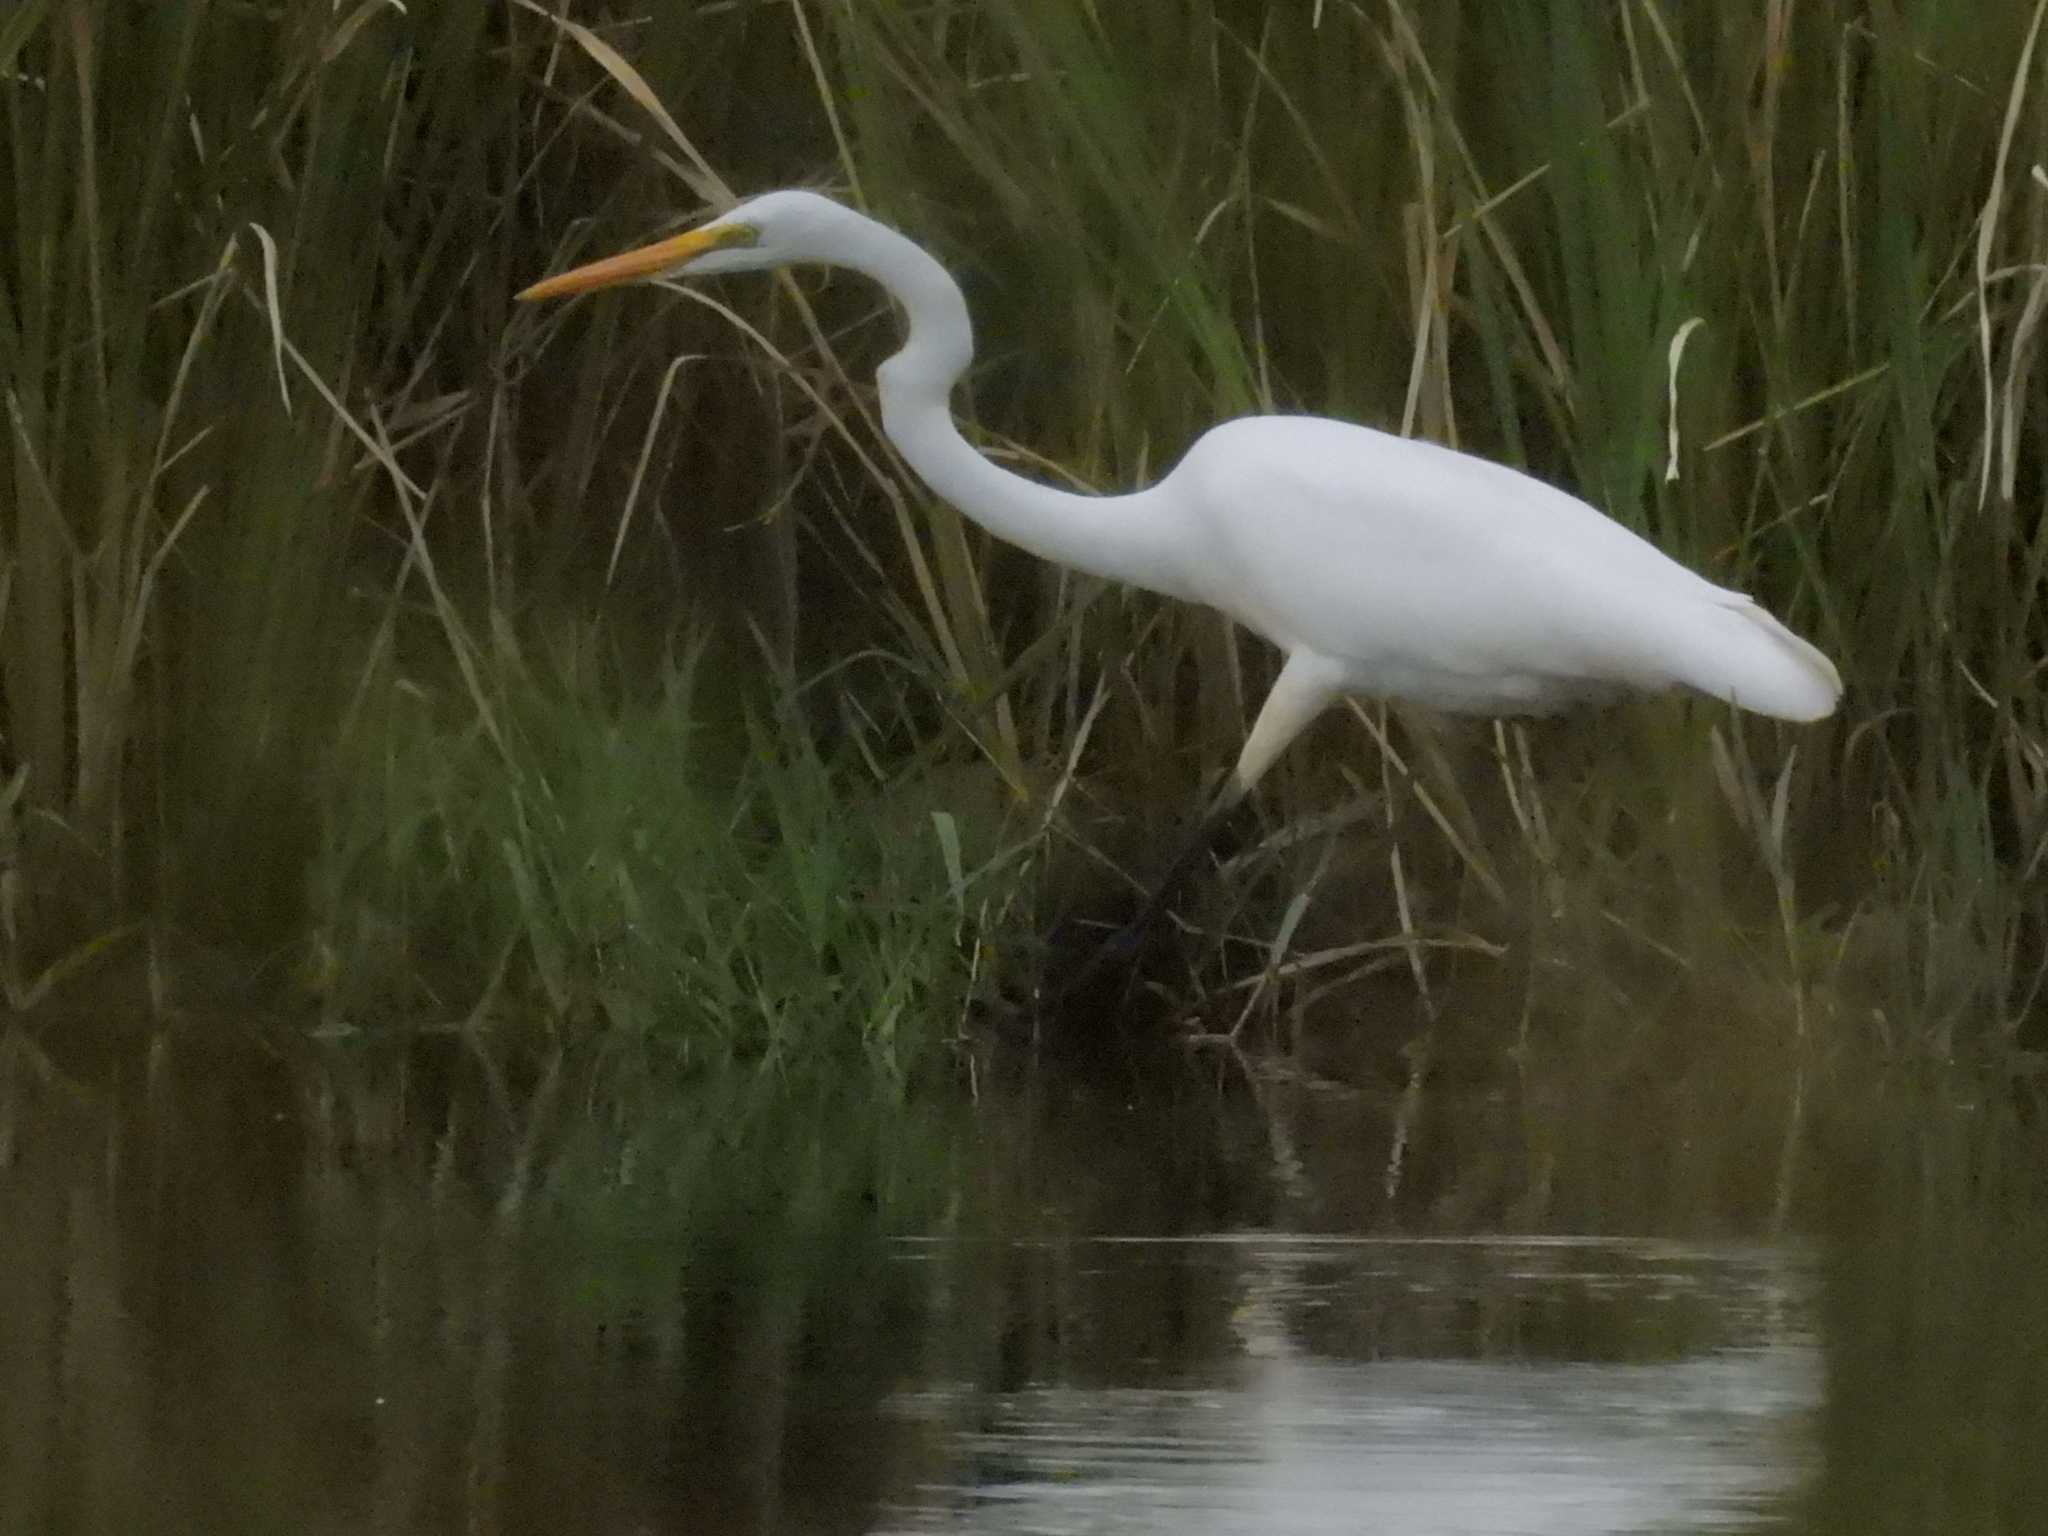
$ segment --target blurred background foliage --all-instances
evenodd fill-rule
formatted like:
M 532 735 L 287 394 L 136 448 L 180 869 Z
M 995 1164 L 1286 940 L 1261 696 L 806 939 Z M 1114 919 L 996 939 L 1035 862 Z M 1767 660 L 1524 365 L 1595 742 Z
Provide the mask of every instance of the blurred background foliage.
M 2048 109 L 2037 5 L 1535 0 L 709 3 L 652 6 L 483 0 L 258 7 L 201 1 L 19 0 L 0 21 L 0 495 L 0 949 L 16 1006 L 120 954 L 173 994 L 209 965 L 313 1001 L 327 1022 L 526 1020 L 694 1060 L 856 1052 L 900 1083 L 993 998 L 1027 992 L 1056 919 L 1129 899 L 1236 750 L 1274 659 L 1219 618 L 1072 576 L 993 543 L 922 491 L 875 429 L 871 367 L 896 344 L 884 301 L 857 278 L 813 272 L 514 311 L 524 283 L 775 184 L 823 185 L 929 243 L 967 288 L 982 356 L 957 405 L 988 450 L 1029 473 L 1109 489 L 1156 476 L 1209 422 L 1246 410 L 1315 410 L 1437 438 L 1568 485 L 1719 581 L 1751 590 L 1840 661 L 1850 692 L 1837 720 L 1788 732 L 1682 700 L 1493 731 L 1371 705 L 1324 720 L 1262 792 L 1259 821 L 1181 907 L 1181 954 L 1161 983 L 1179 1019 L 1350 1073 L 1367 1050 L 1394 1089 L 1465 1062 L 1583 1102 L 1589 1072 L 1621 1103 L 1652 1073 L 1684 1080 L 1701 1020 L 1727 1020 L 1745 1070 L 1804 1094 L 1850 1054 L 2028 1062 L 2048 971 L 2048 730 L 2039 323 L 2048 301 Z

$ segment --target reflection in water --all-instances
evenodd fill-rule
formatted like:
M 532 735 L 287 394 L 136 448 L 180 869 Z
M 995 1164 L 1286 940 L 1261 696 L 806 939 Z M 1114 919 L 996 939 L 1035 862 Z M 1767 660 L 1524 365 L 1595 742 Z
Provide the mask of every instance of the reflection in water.
M 353 1059 L 199 1058 L 181 1047 L 71 1075 L 0 1034 L 0 1532 L 307 1532 L 1400 1531 L 1604 1532 L 1772 1527 L 1847 1533 L 2037 1529 L 2046 1374 L 2039 1366 L 2048 1229 L 1975 1200 L 1989 1178 L 1983 1157 L 1931 1158 L 1924 1143 L 1860 1179 L 1864 1206 L 1822 1259 L 1794 1252 L 1624 1242 L 1391 1240 L 1207 1230 L 1323 1225 L 1372 1185 L 1379 1126 L 1321 1138 L 1342 1160 L 1278 1159 L 1273 1104 L 1185 1082 L 1150 1098 L 1045 1077 L 1020 1096 L 985 1094 L 969 1119 L 721 1084 L 606 1109 L 551 1078 L 515 1087 L 464 1058 L 371 1073 Z
M 939 1471 L 897 1508 L 891 1528 L 1003 1531 L 1598 1532 L 1711 1529 L 1751 1523 L 1796 1482 L 1805 1460 L 1805 1422 L 1818 1396 L 1818 1353 L 1804 1330 L 1806 1267 L 1792 1257 L 1633 1244 L 1337 1242 L 1261 1236 L 1168 1245 L 1098 1244 L 1081 1264 L 1107 1283 L 1122 1266 L 1187 1266 L 1241 1296 L 1232 1317 L 1237 1349 L 1161 1363 L 1163 1383 L 1040 1384 L 1007 1393 L 925 1391 L 901 1403 L 907 1416 L 951 1425 L 951 1451 Z

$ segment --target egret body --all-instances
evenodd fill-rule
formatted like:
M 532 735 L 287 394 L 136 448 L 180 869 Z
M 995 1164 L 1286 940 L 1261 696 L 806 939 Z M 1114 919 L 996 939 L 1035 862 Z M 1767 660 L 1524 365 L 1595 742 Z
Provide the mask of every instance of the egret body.
M 780 190 L 751 199 L 696 229 L 534 284 L 519 298 L 542 299 L 643 279 L 830 263 L 864 273 L 893 295 L 908 320 L 908 342 L 877 371 L 883 426 L 908 463 L 933 491 L 998 537 L 1050 561 L 1220 610 L 1276 645 L 1286 657 L 1221 798 L 1238 800 L 1319 712 L 1346 693 L 1402 699 L 1465 715 L 1546 713 L 1577 702 L 1683 688 L 1779 719 L 1811 722 L 1835 710 L 1842 684 L 1830 660 L 1743 593 L 1714 585 L 1581 500 L 1499 463 L 1330 418 L 1279 415 L 1238 418 L 1207 431 L 1163 480 L 1129 495 L 1085 496 L 1038 483 L 996 466 L 962 437 L 950 413 L 949 392 L 973 358 L 972 330 L 962 291 L 937 260 L 899 233 L 824 196 Z

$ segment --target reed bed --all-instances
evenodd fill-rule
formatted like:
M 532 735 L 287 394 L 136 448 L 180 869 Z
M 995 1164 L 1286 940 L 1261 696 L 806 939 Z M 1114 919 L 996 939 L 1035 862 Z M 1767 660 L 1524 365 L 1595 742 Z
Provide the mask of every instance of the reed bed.
M 1329 1054 L 1331 1039 L 1406 1042 L 1372 1067 L 1406 1093 L 1463 1062 L 1512 1062 L 1534 1104 L 1593 1073 L 1619 1103 L 1720 1017 L 1783 1090 L 1781 1207 L 1807 1109 L 1843 1052 L 2022 1065 L 2040 1045 L 2048 958 L 2048 630 L 2038 345 L 2048 294 L 2048 90 L 2039 5 L 1407 3 L 842 4 L 635 6 L 495 0 L 245 9 L 22 0 L 0 24 L 0 377 L 5 377 L 0 941 L 10 1002 L 25 1005 L 122 944 L 162 957 L 227 942 L 316 995 L 328 1023 L 529 1021 L 705 1058 L 783 1059 L 797 1031 L 957 1041 L 979 1002 L 1028 991 L 1042 932 L 1061 912 L 1142 884 L 1242 737 L 1274 658 L 1218 618 L 1082 579 L 993 544 L 909 477 L 878 432 L 869 378 L 896 335 L 877 295 L 843 274 L 629 292 L 546 313 L 511 309 L 523 282 L 773 184 L 828 185 L 930 244 L 968 288 L 983 354 L 958 407 L 991 453 L 1043 477 L 1113 489 L 1157 475 L 1207 423 L 1244 410 L 1316 410 L 1452 442 L 1572 487 L 1717 580 L 1751 590 L 1840 660 L 1850 693 L 1835 721 L 1791 732 L 1677 700 L 1541 727 L 1460 728 L 1373 704 L 1321 723 L 1262 792 L 1258 823 L 1182 908 L 1172 1011 L 1192 1035 Z M 918 1052 L 871 1051 L 898 1078 Z

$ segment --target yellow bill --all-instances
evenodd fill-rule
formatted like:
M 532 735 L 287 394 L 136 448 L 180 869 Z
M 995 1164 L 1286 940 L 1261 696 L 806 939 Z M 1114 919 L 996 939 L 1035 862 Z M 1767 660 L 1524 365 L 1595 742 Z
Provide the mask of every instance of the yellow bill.
M 531 285 L 516 296 L 519 301 L 535 301 L 591 291 L 648 278 L 676 269 L 705 252 L 729 244 L 749 244 L 756 237 L 753 230 L 745 224 L 724 224 L 699 228 L 579 267 Z

